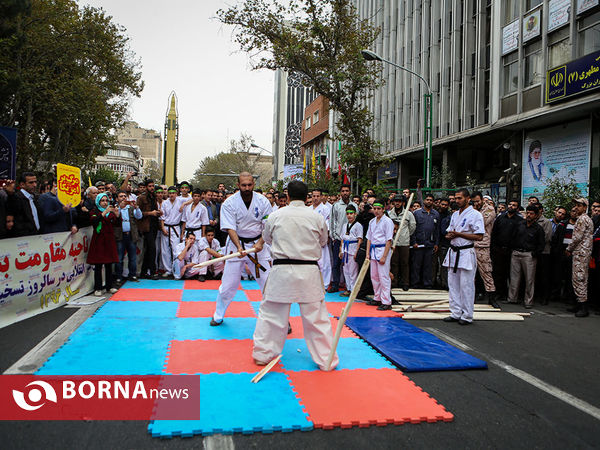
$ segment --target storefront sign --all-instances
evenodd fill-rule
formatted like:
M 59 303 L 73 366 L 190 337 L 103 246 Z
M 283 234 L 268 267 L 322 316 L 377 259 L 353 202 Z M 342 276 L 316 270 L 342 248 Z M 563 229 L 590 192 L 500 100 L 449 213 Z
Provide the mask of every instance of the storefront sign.
M 570 14 L 571 0 L 550 0 L 548 6 L 548 30 L 549 32 L 562 26 L 568 23 L 570 19 Z
M 569 176 L 569 172 L 573 171 L 573 176 L 580 190 L 587 197 L 589 179 L 590 145 L 590 125 L 588 120 L 584 120 L 532 131 L 527 133 L 523 148 L 522 171 L 522 200 L 532 195 L 542 196 L 548 180 L 553 177 L 565 178 Z
M 91 226 L 74 233 L 64 232 L 8 239 L 2 240 L 2 248 L 0 252 L 0 328 L 63 305 L 68 302 L 88 294 L 93 288 L 93 269 L 86 262 L 91 236 Z
M 393 179 L 398 177 L 398 161 L 394 160 L 388 166 L 382 167 L 377 170 L 377 179 L 380 180 Z
M 6 179 L 15 180 L 16 176 L 16 151 L 17 129 L 14 128 L 0 127 L 0 179 Z
M 519 42 L 519 20 L 515 20 L 515 21 L 505 26 L 502 31 L 503 36 L 502 39 L 502 55 L 505 55 L 513 51 L 518 48 Z
M 596 6 L 600 3 L 600 0 L 578 0 L 577 3 L 577 14 L 580 14 Z
M 549 103 L 564 99 L 596 89 L 600 87 L 600 51 L 598 51 L 548 71 L 546 79 L 546 101 Z
M 524 17 L 523 22 L 523 41 L 525 42 L 531 39 L 540 35 L 541 31 L 541 9 L 539 9 Z

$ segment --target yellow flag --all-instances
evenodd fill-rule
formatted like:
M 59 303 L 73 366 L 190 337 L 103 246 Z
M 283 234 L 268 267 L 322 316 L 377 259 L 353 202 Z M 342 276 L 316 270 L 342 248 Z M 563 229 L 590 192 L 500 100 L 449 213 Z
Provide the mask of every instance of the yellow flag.
M 313 147 L 312 154 L 312 163 L 311 161 L 312 169 L 312 175 L 313 183 L 316 179 L 316 152 L 314 148 Z

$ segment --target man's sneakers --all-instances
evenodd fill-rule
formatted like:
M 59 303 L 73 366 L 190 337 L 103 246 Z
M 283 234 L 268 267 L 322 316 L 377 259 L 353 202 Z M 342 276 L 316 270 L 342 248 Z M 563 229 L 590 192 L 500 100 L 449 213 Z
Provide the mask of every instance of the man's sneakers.
M 135 276 L 131 276 L 133 277 L 129 277 L 128 281 L 133 282 L 139 282 L 139 279 Z
M 351 292 L 347 290 L 339 294 L 340 296 L 345 297 L 349 297 L 351 294 Z
M 109 288 L 109 292 L 112 294 L 114 294 L 119 290 L 116 288 L 112 288 L 110 290 Z
M 215 318 L 211 318 L 210 325 L 211 326 L 218 326 L 222 324 L 223 322 L 223 320 L 222 320 L 218 322 L 213 319 Z
M 331 286 L 325 291 L 329 293 L 334 293 L 339 292 L 339 288 L 335 288 Z
M 292 328 L 290 323 L 288 321 L 288 329 L 287 333 L 288 335 L 292 333 Z
M 456 322 L 460 325 L 469 325 L 473 322 L 461 319 L 457 319 L 451 316 L 448 316 L 443 319 L 444 322 L 448 322 L 450 323 L 452 322 Z
M 381 305 L 381 302 L 380 302 L 373 300 L 369 300 L 367 303 L 367 305 L 372 306 L 377 306 Z
M 473 322 L 469 321 L 468 321 L 461 319 L 458 320 L 459 325 L 469 325 Z
M 390 310 L 392 309 L 391 304 L 389 305 L 385 304 L 381 304 L 381 305 L 377 307 L 377 310 L 381 311 L 385 311 Z

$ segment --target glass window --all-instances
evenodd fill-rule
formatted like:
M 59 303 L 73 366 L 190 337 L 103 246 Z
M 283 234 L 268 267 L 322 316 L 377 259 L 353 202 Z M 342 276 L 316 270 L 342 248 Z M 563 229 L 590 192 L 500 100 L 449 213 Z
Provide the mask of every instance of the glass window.
M 313 124 L 318 122 L 319 120 L 319 112 L 318 110 L 314 112 L 313 117 Z
M 310 116 L 306 119 L 305 124 L 305 129 L 307 129 L 308 130 L 311 126 L 311 118 Z
M 549 46 L 548 53 L 548 64 L 549 68 L 553 68 L 558 66 L 567 62 L 571 59 L 571 52 L 570 41 L 568 38 Z
M 526 5 L 526 11 L 528 11 L 543 3 L 543 0 L 527 0 Z
M 577 52 L 578 56 L 583 56 L 596 51 L 600 49 L 600 12 L 597 12 L 579 21 L 578 26 L 579 31 L 577 45 Z
M 532 85 L 541 83 L 543 79 L 543 73 L 541 53 L 541 40 L 524 48 L 525 61 L 524 62 L 524 88 Z
M 508 24 L 518 17 L 519 13 L 519 0 L 506 0 L 502 3 L 504 3 L 504 24 Z
M 503 76 L 503 95 L 507 95 L 512 93 L 516 91 L 518 87 L 518 62 L 516 61 L 511 63 L 504 65 Z

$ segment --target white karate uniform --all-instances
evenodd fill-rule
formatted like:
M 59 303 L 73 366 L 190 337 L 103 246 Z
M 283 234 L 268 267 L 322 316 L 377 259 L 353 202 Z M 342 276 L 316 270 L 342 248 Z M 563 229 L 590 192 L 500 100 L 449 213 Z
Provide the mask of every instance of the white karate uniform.
M 198 247 L 195 244 L 191 246 L 183 260 L 179 260 L 178 256 L 182 253 L 185 248 L 186 244 L 185 242 L 180 242 L 175 248 L 174 255 L 174 259 L 172 267 L 174 278 L 178 280 L 182 278 L 190 278 L 198 274 L 201 269 L 193 268 L 194 267 L 186 269 L 185 273 L 180 273 L 183 266 L 190 263 L 199 264 L 200 260 Z
M 349 224 L 346 226 L 345 232 L 342 237 L 342 245 L 341 249 L 343 253 L 343 270 L 346 283 L 346 287 L 348 291 L 352 291 L 359 271 L 358 265 L 354 258 L 356 256 L 358 249 L 358 239 L 363 239 L 363 228 L 361 224 L 355 221 L 348 232 Z
M 182 203 L 179 197 L 172 203 L 169 199 L 163 201 L 160 208 L 163 213 L 163 215 L 159 218 L 164 221 L 164 225 L 169 235 L 165 236 L 160 229 L 159 233 L 161 237 L 161 256 L 162 268 L 170 275 L 172 272 L 173 261 L 176 256 L 174 253 L 177 246 L 181 241 L 181 220 L 182 214 L 179 210 Z
M 207 208 L 200 203 L 194 206 L 193 204 L 186 205 L 182 214 L 182 222 L 185 222 L 186 226 L 186 235 L 188 230 L 193 229 L 196 237 L 196 243 L 202 238 L 202 226 L 209 226 L 209 218 Z
M 477 262 L 475 248 L 461 249 L 456 272 L 454 271 L 457 255 L 456 251 L 450 248 L 442 265 L 448 268 L 449 301 L 451 317 L 471 322 L 473 318 L 475 295 L 475 277 L 477 269 Z M 447 230 L 475 234 L 485 234 L 485 228 L 483 216 L 470 205 L 462 213 L 458 211 L 454 212 Z M 473 241 L 461 238 L 453 238 L 450 246 L 459 247 L 473 244 Z
M 239 240 L 243 247 L 248 249 L 252 247 L 260 237 L 264 226 L 264 222 L 271 212 L 272 208 L 268 200 L 263 195 L 253 192 L 251 205 L 247 208 L 239 191 L 222 203 L 220 214 L 220 225 L 222 230 L 234 230 L 240 238 L 253 239 L 245 243 Z M 222 321 L 227 309 L 238 289 L 242 273 L 246 263 L 254 273 L 255 264 L 247 256 L 243 258 L 234 258 L 226 261 L 218 296 L 216 302 L 216 308 L 213 318 L 216 322 Z M 259 276 L 255 278 L 261 289 L 263 289 L 270 270 L 270 251 L 266 246 L 260 253 L 251 255 L 259 258 L 258 262 L 266 271 L 259 270 Z M 224 253 L 238 252 L 237 248 L 228 236 Z
M 379 221 L 375 218 L 371 219 L 366 237 L 370 242 L 371 246 L 370 253 L 371 262 L 370 263 L 370 274 L 374 290 L 374 300 L 380 302 L 385 305 L 391 305 L 391 290 L 390 267 L 392 250 L 389 251 L 383 265 L 379 263 L 383 255 L 387 241 L 393 240 L 394 222 L 384 214 Z
M 219 241 L 214 237 L 210 246 L 206 238 L 200 238 L 196 243 L 199 253 L 199 263 L 209 261 L 215 257 L 206 251 L 209 248 L 219 253 L 222 253 Z M 208 269 L 215 275 L 222 273 L 226 262 L 221 262 L 209 266 L 198 269 L 200 275 L 206 275 Z
M 328 243 L 326 243 L 322 250 L 321 257 L 318 262 L 322 274 L 324 285 L 325 287 L 329 286 L 331 279 L 332 272 L 331 261 L 331 256 L 330 252 L 328 248 Z M 316 207 L 312 206 L 312 211 L 317 213 L 321 215 L 324 219 L 327 225 L 328 230 L 329 228 L 329 221 L 331 208 L 329 208 L 321 203 Z
M 321 370 L 325 370 L 327 361 L 332 348 L 333 340 L 331 324 L 324 300 L 324 290 L 318 264 L 301 265 L 297 264 L 281 264 L 273 266 L 264 289 L 254 336 L 253 358 L 258 361 L 267 363 L 282 353 L 287 333 L 291 303 L 298 303 L 302 319 L 304 335 L 311 357 Z M 271 245 L 274 260 L 291 259 L 316 262 L 320 259 L 322 248 L 328 241 L 327 227 L 322 216 L 314 212 L 301 201 L 292 201 L 288 207 L 282 208 L 271 215 L 266 222 L 262 238 Z M 335 368 L 340 361 L 335 353 L 331 368 Z

